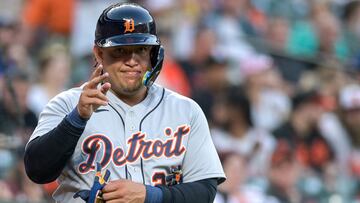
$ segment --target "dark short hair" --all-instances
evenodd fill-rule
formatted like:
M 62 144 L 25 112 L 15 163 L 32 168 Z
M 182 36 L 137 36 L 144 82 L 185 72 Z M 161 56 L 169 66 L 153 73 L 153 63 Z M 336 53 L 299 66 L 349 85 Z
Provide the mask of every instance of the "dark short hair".
M 249 126 L 253 126 L 253 123 L 251 113 L 251 104 L 249 100 L 248 96 L 245 92 L 243 88 L 244 87 L 238 86 L 236 87 L 231 87 L 228 89 L 226 98 L 227 100 L 227 104 L 233 106 L 237 110 L 242 113 L 244 117 L 246 122 Z

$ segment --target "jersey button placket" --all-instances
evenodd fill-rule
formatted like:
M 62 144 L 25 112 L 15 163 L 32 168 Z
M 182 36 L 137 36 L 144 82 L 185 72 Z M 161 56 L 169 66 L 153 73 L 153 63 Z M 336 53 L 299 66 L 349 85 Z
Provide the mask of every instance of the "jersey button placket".
M 129 129 L 131 133 L 134 133 L 136 131 L 135 120 L 135 112 L 132 110 L 131 110 L 128 112 L 130 123 Z
M 134 134 L 136 130 L 135 125 L 135 115 L 133 111 L 134 110 L 129 109 L 126 111 L 125 112 L 124 120 L 125 124 L 125 142 Z M 126 155 L 127 153 L 128 147 L 129 147 L 127 143 L 126 145 Z
M 135 126 L 133 125 L 130 126 L 130 131 L 133 132 L 136 130 Z
M 128 138 L 131 136 L 139 130 L 137 122 L 138 123 L 136 114 L 134 110 L 130 109 L 126 114 L 127 129 L 128 135 L 129 136 Z M 130 174 L 132 181 L 139 182 L 143 181 L 142 180 L 142 176 L 140 168 L 140 158 L 128 165 L 128 173 Z

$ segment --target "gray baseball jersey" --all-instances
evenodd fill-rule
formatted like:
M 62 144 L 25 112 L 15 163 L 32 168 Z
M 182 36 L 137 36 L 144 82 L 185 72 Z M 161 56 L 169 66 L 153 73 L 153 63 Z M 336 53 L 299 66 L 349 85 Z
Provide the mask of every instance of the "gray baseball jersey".
M 74 193 L 81 189 L 89 189 L 93 183 L 95 172 L 95 162 L 100 162 L 103 168 L 109 169 L 111 173 L 110 180 L 123 179 L 129 179 L 136 182 L 152 185 L 165 183 L 165 178 L 172 166 L 181 166 L 183 175 L 183 182 L 191 182 L 208 178 L 226 178 L 211 138 L 207 121 L 200 107 L 192 100 L 162 87 L 154 83 L 148 91 L 146 98 L 140 103 L 134 106 L 129 106 L 118 98 L 110 91 L 107 94 L 109 105 L 98 108 L 91 116 L 77 144 L 75 151 L 58 179 L 59 187 L 53 195 L 56 202 L 83 202 L 80 198 L 73 199 Z M 66 115 L 72 111 L 77 104 L 83 87 L 79 87 L 63 92 L 50 101 L 40 116 L 38 125 L 31 137 L 30 141 L 39 136 L 43 135 L 58 125 Z

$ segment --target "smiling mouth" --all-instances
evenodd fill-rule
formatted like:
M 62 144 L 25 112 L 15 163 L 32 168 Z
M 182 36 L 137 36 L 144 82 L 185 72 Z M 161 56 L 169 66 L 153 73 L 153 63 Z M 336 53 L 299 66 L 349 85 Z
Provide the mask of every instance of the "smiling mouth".
M 141 75 L 141 71 L 122 71 L 120 72 L 126 76 L 135 77 L 140 77 Z

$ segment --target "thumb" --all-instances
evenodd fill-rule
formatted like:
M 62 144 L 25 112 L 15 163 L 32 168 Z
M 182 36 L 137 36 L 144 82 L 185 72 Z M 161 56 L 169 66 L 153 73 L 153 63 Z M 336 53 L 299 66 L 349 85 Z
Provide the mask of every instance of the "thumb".
M 106 94 L 109 89 L 111 88 L 111 84 L 108 82 L 105 83 L 101 86 L 100 91 L 104 94 Z

